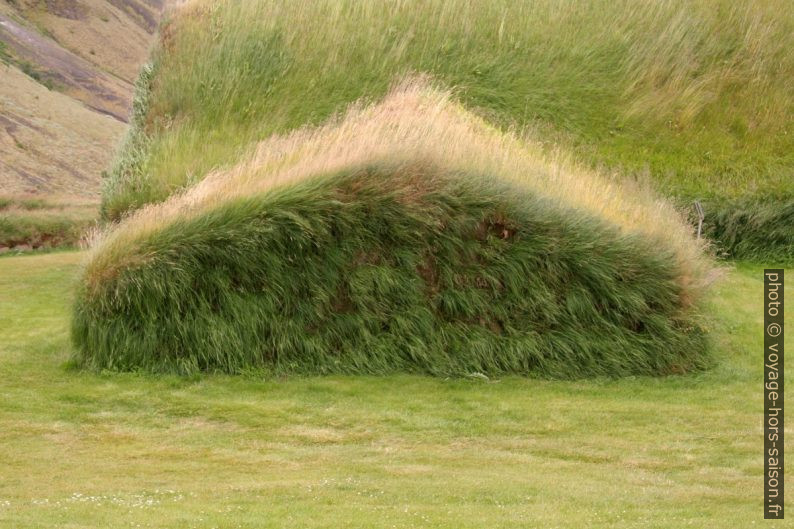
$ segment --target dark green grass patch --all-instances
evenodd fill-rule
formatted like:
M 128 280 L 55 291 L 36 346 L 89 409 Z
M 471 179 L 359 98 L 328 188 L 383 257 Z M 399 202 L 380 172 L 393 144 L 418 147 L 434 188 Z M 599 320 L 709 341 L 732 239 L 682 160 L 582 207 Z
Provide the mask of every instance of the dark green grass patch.
M 704 225 L 704 233 L 713 240 L 717 252 L 731 258 L 781 264 L 794 262 L 794 193 L 788 196 L 762 195 L 753 195 L 731 200 L 706 200 L 705 205 L 708 211 Z
M 239 372 L 257 368 L 279 373 L 366 373 L 415 372 L 457 376 L 514 373 L 560 378 L 682 373 L 708 364 L 703 334 L 682 301 L 674 256 L 638 236 L 626 236 L 604 222 L 575 211 L 564 210 L 530 194 L 477 176 L 450 174 L 431 167 L 413 166 L 375 166 L 317 178 L 224 204 L 197 217 L 177 220 L 136 242 L 128 255 L 116 256 L 115 266 L 86 275 L 76 303 L 72 327 L 78 365 L 98 369 L 191 373 L 199 371 Z

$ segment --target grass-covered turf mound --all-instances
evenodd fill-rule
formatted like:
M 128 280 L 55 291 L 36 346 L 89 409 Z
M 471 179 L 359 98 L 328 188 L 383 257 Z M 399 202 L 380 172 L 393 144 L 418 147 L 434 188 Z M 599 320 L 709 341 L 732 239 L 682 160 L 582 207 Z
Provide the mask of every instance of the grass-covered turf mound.
M 787 0 L 642 1 L 626 0 L 529 1 L 409 0 L 293 0 L 192 0 L 176 11 L 162 30 L 162 41 L 141 81 L 132 132 L 108 179 L 103 200 L 104 216 L 117 220 L 129 210 L 163 199 L 214 169 L 234 165 L 248 144 L 311 124 L 317 125 L 358 99 L 380 100 L 395 80 L 414 72 L 424 73 L 456 91 L 459 101 L 498 127 L 526 129 L 548 145 L 560 145 L 586 164 L 649 178 L 660 192 L 689 204 L 696 199 L 720 204 L 751 194 L 769 205 L 782 195 L 794 193 L 794 99 L 790 81 L 794 75 L 794 15 Z M 782 252 L 768 222 L 754 227 L 756 254 Z M 720 246 L 729 251 L 732 243 L 720 240 Z
M 702 332 L 693 315 L 707 267 L 687 228 L 673 209 L 640 190 L 627 189 L 560 160 L 548 163 L 537 148 L 500 133 L 449 100 L 445 94 L 408 83 L 374 108 L 356 108 L 324 127 L 266 140 L 238 166 L 211 174 L 196 186 L 164 203 L 144 208 L 114 227 L 96 245 L 85 270 L 72 324 L 79 364 L 94 368 L 172 372 L 219 371 L 233 373 L 258 368 L 281 372 L 320 373 L 384 373 L 399 371 L 452 375 L 517 373 L 553 377 L 576 377 L 679 373 L 702 367 L 707 361 Z

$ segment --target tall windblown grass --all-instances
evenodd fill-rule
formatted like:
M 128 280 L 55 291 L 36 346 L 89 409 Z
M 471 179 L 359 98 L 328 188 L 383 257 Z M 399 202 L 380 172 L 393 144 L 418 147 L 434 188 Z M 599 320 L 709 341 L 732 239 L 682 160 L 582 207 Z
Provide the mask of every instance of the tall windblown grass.
M 794 133 L 791 129 L 794 97 L 793 11 L 786 0 L 670 0 L 522 1 L 414 0 L 212 1 L 187 1 L 165 26 L 150 82 L 146 83 L 147 111 L 137 126 L 146 142 L 129 143 L 110 179 L 105 196 L 104 212 L 114 220 L 131 208 L 162 199 L 218 168 L 233 165 L 250 143 L 309 124 L 318 124 L 360 99 L 380 100 L 394 81 L 412 72 L 427 73 L 445 86 L 456 88 L 458 100 L 500 128 L 528 128 L 545 141 L 566 145 L 582 161 L 639 173 L 647 172 L 663 191 L 686 197 L 729 197 L 749 193 L 794 195 Z
M 556 377 L 674 373 L 702 367 L 709 361 L 695 313 L 710 268 L 691 232 L 673 208 L 643 189 L 603 178 L 564 159 L 549 161 L 540 145 L 526 143 L 491 126 L 440 91 L 416 80 L 404 82 L 377 106 L 357 105 L 321 128 L 306 128 L 262 141 L 235 166 L 219 170 L 162 203 L 145 207 L 112 226 L 91 252 L 76 305 L 72 332 L 81 364 L 97 368 L 190 372 L 198 370 L 240 371 L 258 367 L 283 372 L 385 373 L 398 370 L 457 375 L 472 373 L 520 373 Z
M 727 201 L 708 201 L 705 206 L 709 212 L 708 222 L 704 223 L 704 233 L 715 242 L 713 251 L 718 254 L 723 254 L 737 259 L 752 260 L 769 264 L 789 265 L 794 263 L 794 195 L 785 201 L 773 195 L 744 197 Z

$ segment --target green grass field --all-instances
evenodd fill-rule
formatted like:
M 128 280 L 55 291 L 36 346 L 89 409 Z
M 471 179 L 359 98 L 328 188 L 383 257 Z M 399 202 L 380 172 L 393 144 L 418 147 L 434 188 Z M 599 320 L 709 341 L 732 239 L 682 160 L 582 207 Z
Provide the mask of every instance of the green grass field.
M 70 369 L 69 318 L 80 253 L 53 253 L 0 259 L 0 526 L 18 529 L 46 527 L 233 527 L 377 528 L 626 527 L 659 528 L 785 527 L 762 519 L 761 340 L 762 267 L 738 263 L 712 290 L 708 322 L 718 365 L 698 375 L 561 382 L 517 378 L 454 380 L 416 376 L 277 378 L 213 376 L 182 377 L 95 373 Z M 794 328 L 790 310 L 786 326 Z

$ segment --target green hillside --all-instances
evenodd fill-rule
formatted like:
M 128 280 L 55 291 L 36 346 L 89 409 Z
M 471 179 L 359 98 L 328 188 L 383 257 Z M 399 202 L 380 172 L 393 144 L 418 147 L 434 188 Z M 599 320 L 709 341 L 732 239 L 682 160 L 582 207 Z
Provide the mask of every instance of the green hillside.
M 794 228 L 775 235 L 776 228 L 794 218 L 794 133 L 792 129 L 794 58 L 791 52 L 794 18 L 785 1 L 553 2 L 493 1 L 358 2 L 348 1 L 287 2 L 259 0 L 252 2 L 191 2 L 176 13 L 163 29 L 162 44 L 142 82 L 138 123 L 107 183 L 103 207 L 107 218 L 117 218 L 129 209 L 164 198 L 213 169 L 233 164 L 253 141 L 323 121 L 360 98 L 378 101 L 395 81 L 410 73 L 426 74 L 454 91 L 465 106 L 499 127 L 519 130 L 544 143 L 550 151 L 561 148 L 585 163 L 648 181 L 685 206 L 694 198 L 706 201 L 707 231 L 718 239 L 720 248 L 741 256 L 785 259 L 794 254 Z

